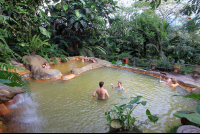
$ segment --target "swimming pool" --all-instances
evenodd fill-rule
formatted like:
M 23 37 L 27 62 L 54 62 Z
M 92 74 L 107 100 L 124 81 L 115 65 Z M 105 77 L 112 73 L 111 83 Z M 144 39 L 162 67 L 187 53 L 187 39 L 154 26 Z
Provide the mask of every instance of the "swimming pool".
M 194 99 L 179 97 L 172 97 L 172 95 L 183 95 L 188 94 L 188 92 L 178 87 L 177 89 L 173 90 L 164 84 L 163 83 L 159 83 L 157 78 L 124 70 L 105 67 L 88 71 L 81 74 L 77 77 L 69 81 L 49 81 L 37 82 L 29 79 L 33 101 L 24 94 L 19 95 L 22 99 L 17 103 L 8 108 L 16 111 L 13 118 L 6 122 L 6 132 L 47 132 L 51 133 L 66 132 L 78 133 L 79 132 L 84 133 L 88 132 L 90 133 L 94 132 L 103 133 L 109 130 L 106 126 L 107 122 L 105 118 L 105 112 L 114 107 L 110 104 L 117 104 L 115 103 L 123 104 L 129 102 L 129 100 L 122 100 L 116 97 L 122 97 L 127 98 L 134 97 L 139 95 L 143 96 L 141 100 L 147 101 L 147 106 L 138 106 L 132 114 L 137 117 L 141 115 L 145 115 L 146 109 L 150 110 L 152 114 L 157 114 L 159 118 L 158 122 L 155 124 L 148 124 L 141 130 L 146 133 L 157 132 L 166 132 L 169 126 L 178 124 L 181 120 L 172 115 L 177 111 L 195 110 L 196 106 L 198 102 Z M 108 91 L 110 98 L 105 101 L 100 101 L 91 95 L 98 86 L 99 82 L 103 80 L 105 84 L 104 88 Z M 110 84 L 113 83 L 116 87 L 118 81 L 122 81 L 122 86 L 128 91 L 125 93 L 117 91 L 111 88 Z M 146 116 L 137 119 L 142 121 L 147 120 Z

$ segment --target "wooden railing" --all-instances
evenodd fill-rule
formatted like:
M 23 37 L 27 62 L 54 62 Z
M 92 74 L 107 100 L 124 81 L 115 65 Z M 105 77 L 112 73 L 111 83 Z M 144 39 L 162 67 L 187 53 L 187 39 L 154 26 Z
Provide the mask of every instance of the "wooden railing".
M 153 63 L 157 62 L 156 70 L 169 72 L 173 72 L 174 70 L 174 65 L 177 63 L 171 62 L 163 61 L 148 59 L 141 59 L 134 57 L 126 57 L 112 56 L 108 56 L 96 55 L 95 57 L 106 60 L 108 60 L 110 63 L 113 59 L 114 61 L 121 60 L 121 62 L 123 58 L 128 58 L 129 60 L 128 64 L 129 66 L 138 67 L 145 69 L 152 69 L 152 67 Z M 182 74 L 193 74 L 195 68 L 199 68 L 200 71 L 200 67 L 199 65 L 183 64 L 180 63 L 181 67 L 181 70 L 177 73 Z

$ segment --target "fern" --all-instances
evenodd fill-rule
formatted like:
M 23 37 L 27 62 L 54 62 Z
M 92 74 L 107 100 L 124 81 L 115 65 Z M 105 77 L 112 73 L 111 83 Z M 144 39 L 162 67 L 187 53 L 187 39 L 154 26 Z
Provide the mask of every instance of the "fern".
M 28 89 L 29 83 L 25 80 L 23 80 L 23 79 L 18 73 L 14 72 L 9 72 L 9 69 L 14 69 L 16 72 L 16 69 L 20 70 L 23 68 L 12 66 L 14 65 L 11 65 L 3 63 L 0 62 L 0 85 L 6 85 L 10 87 L 21 87 L 23 91 L 27 93 L 29 97 L 30 95 L 30 90 Z
M 50 45 L 48 42 L 49 39 L 47 39 L 43 41 L 41 40 L 39 35 L 37 36 L 38 35 L 34 35 L 30 41 L 30 48 L 32 52 L 35 52 L 42 47 L 43 47 L 43 45 L 51 46 Z

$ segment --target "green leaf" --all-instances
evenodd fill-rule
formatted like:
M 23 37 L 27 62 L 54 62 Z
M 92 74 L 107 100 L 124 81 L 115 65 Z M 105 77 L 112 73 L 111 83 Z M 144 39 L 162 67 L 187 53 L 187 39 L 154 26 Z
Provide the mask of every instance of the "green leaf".
M 120 107 L 115 105 L 114 106 L 118 111 L 122 111 L 124 110 Z
M 80 20 L 81 25 L 85 28 L 87 27 L 87 23 L 83 20 Z
M 64 11 L 67 11 L 68 7 L 67 3 L 66 5 L 63 6 Z
M 133 118 L 130 118 L 131 123 L 134 124 L 136 120 L 135 117 L 131 117 Z
M 196 108 L 197 113 L 200 114 L 200 102 L 199 102 Z
M 141 96 L 137 96 L 137 98 L 133 100 L 132 100 L 128 103 L 132 104 L 136 103 L 143 97 Z
M 80 16 L 80 14 L 78 10 L 75 10 L 75 13 L 78 19 Z
M 173 115 L 179 118 L 183 118 L 183 117 L 188 119 L 190 121 L 197 124 L 200 124 L 200 114 L 196 113 L 186 114 L 178 113 L 177 113 L 173 114 Z
M 142 104 L 144 107 L 146 105 L 147 101 L 142 101 L 137 103 L 138 104 Z
M 117 5 L 118 2 L 116 1 L 114 1 L 114 5 Z
M 10 80 L 0 79 L 0 85 L 4 85 L 6 83 L 11 83 L 11 81 Z
M 83 3 L 84 6 L 85 4 L 86 3 L 82 0 L 79 0 Z
M 194 111 L 176 111 L 179 113 L 185 114 L 193 112 Z
M 50 32 L 49 32 L 43 27 L 39 27 L 41 33 L 47 37 L 50 38 Z
M 124 100 L 128 98 L 120 97 L 115 97 L 123 100 Z
M 111 118 L 109 114 L 108 114 L 106 119 L 107 119 L 108 122 L 112 121 L 111 120 Z
M 132 105 L 127 105 L 122 108 L 124 109 L 128 108 L 131 109 L 134 107 Z
M 123 104 L 118 107 L 123 107 L 127 104 Z
M 112 60 L 111 64 L 112 62 L 112 64 L 116 64 L 116 61 Z
M 79 29 L 80 27 L 80 23 L 79 22 L 75 22 L 74 27 L 76 28 L 74 29 Z
M 58 62 L 56 58 L 53 58 L 54 63 L 55 63 L 57 66 Z
M 146 113 L 147 117 L 148 115 L 149 120 L 153 122 L 157 122 L 158 121 L 158 117 L 153 115 L 152 116 L 150 112 L 147 108 Z
M 200 94 L 190 94 L 188 95 L 172 95 L 175 96 L 180 96 L 188 98 L 193 98 L 199 100 L 200 98 Z

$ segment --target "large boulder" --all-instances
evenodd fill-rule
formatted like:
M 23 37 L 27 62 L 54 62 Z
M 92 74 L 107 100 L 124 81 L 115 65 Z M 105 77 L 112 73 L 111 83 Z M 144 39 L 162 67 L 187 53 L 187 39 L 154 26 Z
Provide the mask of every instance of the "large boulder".
M 98 68 L 103 67 L 110 67 L 111 65 L 111 63 L 107 61 L 96 58 L 95 59 L 97 62 L 89 64 L 81 68 L 74 68 L 70 70 L 71 73 L 75 75 L 78 75 L 84 72 L 89 70 Z M 93 58 L 92 56 L 91 58 Z
M 200 128 L 197 127 L 192 125 L 185 125 L 181 126 L 178 128 L 176 133 L 200 133 Z
M 25 65 L 26 69 L 30 70 L 30 77 L 33 77 L 35 79 L 44 79 L 57 78 L 63 75 L 61 73 L 59 70 L 55 69 L 49 69 L 50 66 L 48 62 L 47 65 L 47 69 L 42 67 L 42 65 L 45 64 L 43 63 L 48 61 L 44 58 L 38 55 L 29 55 L 31 56 L 25 55 L 27 56 L 22 57 L 28 62 L 30 63 L 27 65 Z
M 17 87 L 10 87 L 5 85 L 1 85 L 0 88 L 0 104 L 3 103 L 4 103 L 12 99 L 14 99 L 12 98 L 18 94 L 26 92 L 21 89 L 23 88 Z
M 195 88 L 190 92 L 193 94 L 200 94 L 200 87 L 196 88 Z

